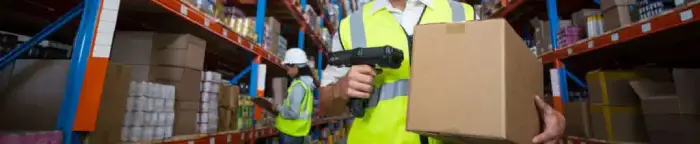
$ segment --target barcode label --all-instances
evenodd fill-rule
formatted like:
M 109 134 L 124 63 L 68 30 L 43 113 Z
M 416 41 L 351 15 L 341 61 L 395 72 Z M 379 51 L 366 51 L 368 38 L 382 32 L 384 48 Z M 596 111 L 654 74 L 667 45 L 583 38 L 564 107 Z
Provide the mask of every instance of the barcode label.
M 591 41 L 588 41 L 587 45 L 588 43 L 588 48 L 593 48 L 594 46 L 594 42 L 592 39 Z
M 569 48 L 568 47 L 567 52 L 569 56 L 573 53 L 573 49 L 571 48 Z
M 684 11 L 680 13 L 680 17 L 681 21 L 686 21 L 693 18 L 693 14 L 692 9 L 690 9 L 685 11 Z
M 651 23 L 646 23 L 641 26 L 641 31 L 644 33 L 649 32 L 651 29 Z
M 619 40 L 619 36 L 618 33 L 615 33 L 611 35 L 611 39 L 612 41 L 616 41 Z
M 180 12 L 180 13 L 186 16 L 188 13 L 188 9 L 186 5 L 182 4 L 181 3 Z
M 210 20 L 207 18 L 205 18 L 204 21 L 204 25 L 208 28 L 210 24 Z

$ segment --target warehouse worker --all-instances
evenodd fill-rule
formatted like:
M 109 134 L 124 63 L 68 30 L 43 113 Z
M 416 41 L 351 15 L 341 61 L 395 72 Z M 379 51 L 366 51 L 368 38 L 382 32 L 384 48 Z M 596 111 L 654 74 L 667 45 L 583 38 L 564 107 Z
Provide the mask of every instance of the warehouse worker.
M 316 88 L 311 68 L 307 64 L 308 60 L 304 51 L 298 48 L 292 48 L 285 53 L 285 57 L 282 63 L 286 65 L 287 74 L 292 78 L 292 82 L 288 90 L 288 95 L 284 100 L 282 104 L 273 109 L 279 110 L 279 114 L 276 119 L 276 128 L 281 132 L 280 141 L 281 144 L 294 144 L 311 143 L 309 142 L 305 142 L 305 138 L 308 134 L 311 127 L 311 122 L 313 107 L 313 89 Z
M 475 19 L 474 9 L 470 5 L 449 0 L 374 0 L 361 7 L 358 11 L 354 12 L 340 22 L 338 33 L 333 38 L 332 51 L 350 50 L 354 48 L 375 47 L 389 45 L 410 53 L 405 55 L 401 67 L 395 70 L 386 69 L 379 75 L 372 67 L 363 65 L 356 65 L 349 68 L 329 66 L 323 72 L 321 83 L 321 105 L 323 111 L 330 115 L 339 115 L 347 111 L 346 103 L 348 98 L 369 98 L 372 93 L 379 97 L 376 103 L 371 102 L 363 117 L 355 119 L 349 134 L 348 143 L 353 144 L 397 144 L 440 143 L 437 140 L 410 132 L 405 131 L 406 121 L 408 84 L 411 55 L 410 51 L 412 47 L 412 38 L 414 27 L 418 24 L 469 21 Z M 536 102 L 541 111 L 545 126 L 545 131 L 533 138 L 533 143 L 553 143 L 564 131 L 564 119 L 562 115 L 554 110 L 539 98 L 533 95 Z

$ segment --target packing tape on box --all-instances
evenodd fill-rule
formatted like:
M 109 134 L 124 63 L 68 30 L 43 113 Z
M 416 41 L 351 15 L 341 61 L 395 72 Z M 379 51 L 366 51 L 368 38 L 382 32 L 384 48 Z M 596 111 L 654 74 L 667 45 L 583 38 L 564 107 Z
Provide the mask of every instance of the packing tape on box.
M 611 79 L 633 79 L 637 78 L 636 74 L 632 72 L 597 72 L 591 75 L 597 78 L 598 76 L 599 81 L 601 85 L 600 85 L 602 93 L 603 103 L 606 104 L 610 104 L 609 99 L 607 87 L 606 81 L 605 83 L 606 78 Z
M 602 112 L 608 139 L 610 141 L 615 141 L 615 139 L 613 133 L 614 131 L 612 125 L 611 113 L 636 113 L 638 112 L 638 108 L 633 106 L 591 106 L 590 108 L 590 112 Z

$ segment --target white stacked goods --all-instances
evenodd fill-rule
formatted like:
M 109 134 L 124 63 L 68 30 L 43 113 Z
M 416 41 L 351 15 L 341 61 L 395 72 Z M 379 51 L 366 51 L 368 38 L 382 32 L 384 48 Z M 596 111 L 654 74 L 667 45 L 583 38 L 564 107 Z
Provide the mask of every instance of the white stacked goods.
M 220 91 L 220 87 L 222 82 L 222 77 L 220 73 L 209 71 L 205 71 L 207 72 L 202 72 L 201 97 L 201 102 L 199 111 L 197 115 L 197 121 L 196 128 L 199 133 L 209 133 L 216 132 L 219 117 L 218 116 L 218 96 Z
M 124 124 L 122 128 L 122 141 L 129 142 L 134 142 L 167 138 L 172 137 L 172 133 L 174 117 L 175 87 L 171 85 L 165 85 L 147 82 L 131 82 L 125 115 Z

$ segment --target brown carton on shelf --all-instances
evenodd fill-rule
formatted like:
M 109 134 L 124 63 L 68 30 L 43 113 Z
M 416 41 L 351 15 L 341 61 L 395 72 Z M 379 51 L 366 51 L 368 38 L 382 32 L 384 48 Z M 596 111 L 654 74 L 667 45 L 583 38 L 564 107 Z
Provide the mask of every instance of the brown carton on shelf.
M 634 0 L 602 0 L 601 3 L 601 7 L 603 18 L 604 18 L 603 27 L 605 31 L 609 31 L 632 23 L 632 14 L 636 14 L 636 11 L 630 11 L 629 6 L 634 4 L 637 2 Z
M 480 143 L 481 142 L 510 143 L 531 143 L 532 138 L 539 132 L 539 118 L 534 101 L 534 95 L 543 95 L 543 70 L 542 65 L 528 49 L 520 38 L 504 19 L 491 20 L 441 24 L 429 24 L 417 26 L 415 33 L 409 94 L 407 121 L 407 130 L 440 138 L 449 141 Z M 446 63 L 450 63 L 450 67 L 445 67 Z
M 590 93 L 589 97 L 591 104 L 598 104 L 616 106 L 626 106 L 639 105 L 639 98 L 629 84 L 629 81 L 638 79 L 638 76 L 634 72 L 618 71 L 593 71 L 595 72 L 590 72 L 586 75 L 586 79 L 588 83 Z
M 110 60 L 116 62 L 129 65 L 152 65 L 155 59 L 154 54 L 154 45 L 153 41 L 156 33 L 152 32 L 128 31 L 116 31 L 114 36 L 112 48 L 110 55 Z
M 129 66 L 113 62 L 109 62 L 104 83 L 102 95 L 100 102 L 100 105 L 96 122 L 95 129 L 90 135 L 89 140 L 90 142 L 99 143 L 120 143 L 122 134 L 121 131 L 125 114 L 126 105 L 126 101 L 129 94 L 131 72 L 132 72 Z
M 177 110 L 176 108 L 173 130 L 173 134 L 176 135 L 185 135 L 194 134 L 197 132 L 196 127 L 197 114 L 197 110 Z
M 591 122 L 591 127 L 593 138 L 598 139 L 606 140 L 614 142 L 646 142 L 648 139 L 642 115 L 638 107 L 634 106 L 611 106 L 591 104 L 590 110 Z
M 157 34 L 154 41 L 154 47 L 158 49 L 155 51 L 156 57 L 156 62 L 158 65 L 169 66 L 185 67 L 194 69 L 202 71 L 203 67 L 206 46 L 206 42 L 204 40 L 189 34 Z
M 565 135 L 568 136 L 587 137 L 591 137 L 590 124 L 589 107 L 589 103 L 586 101 L 581 101 L 577 102 L 568 102 L 563 104 L 563 114 L 566 119 L 566 124 Z
M 152 67 L 149 76 L 156 81 L 153 82 L 171 85 L 174 85 L 176 88 L 176 100 L 185 101 L 199 101 L 201 97 L 200 89 L 201 83 L 201 71 L 188 68 L 174 67 L 156 66 L 158 67 Z

